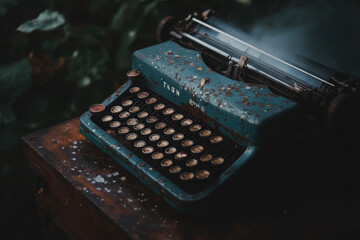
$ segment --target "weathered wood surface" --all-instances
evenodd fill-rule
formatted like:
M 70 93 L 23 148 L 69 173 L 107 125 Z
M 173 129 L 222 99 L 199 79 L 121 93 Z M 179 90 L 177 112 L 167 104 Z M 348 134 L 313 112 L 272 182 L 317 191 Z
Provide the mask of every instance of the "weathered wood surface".
M 288 180 L 284 178 L 284 185 L 279 187 L 267 196 L 239 209 L 230 205 L 226 207 L 231 211 L 224 214 L 217 214 L 196 218 L 182 215 L 170 207 L 160 198 L 145 187 L 141 182 L 136 179 L 82 136 L 79 132 L 79 119 L 75 119 L 68 122 L 45 129 L 23 137 L 25 155 L 30 165 L 43 181 L 39 181 L 35 195 L 37 200 L 40 214 L 44 218 L 52 219 L 71 239 L 107 239 L 111 238 L 150 239 L 309 239 L 340 239 L 347 236 L 358 236 L 360 227 L 359 211 L 353 207 L 358 198 L 331 198 L 334 194 L 333 185 L 320 182 L 316 182 L 312 185 L 305 180 L 309 173 L 302 180 L 288 184 Z

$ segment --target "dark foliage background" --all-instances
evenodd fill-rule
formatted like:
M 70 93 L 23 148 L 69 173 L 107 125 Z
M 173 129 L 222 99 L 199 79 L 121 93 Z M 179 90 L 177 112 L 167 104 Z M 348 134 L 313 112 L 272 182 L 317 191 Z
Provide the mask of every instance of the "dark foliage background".
M 313 2 L 277 0 L 270 1 L 260 0 L 230 0 L 226 1 L 204 0 L 184 0 L 180 1 L 160 0 L 149 1 L 145 0 L 40 0 L 36 1 L 20 0 L 0 0 L 0 160 L 0 235 L 0 239 L 27 237 L 40 238 L 40 231 L 27 168 L 21 152 L 20 137 L 25 134 L 78 116 L 92 103 L 100 102 L 123 82 L 125 72 L 130 68 L 132 51 L 156 43 L 155 32 L 157 23 L 165 16 L 172 15 L 183 17 L 192 12 L 212 8 L 256 38 L 267 47 L 280 47 L 298 50 L 303 54 L 325 64 L 356 76 L 360 76 L 359 43 L 359 4 L 348 1 L 325 1 Z M 37 18 L 42 11 L 48 18 L 52 13 L 57 16 L 50 21 L 40 21 L 17 28 L 26 21 Z M 34 28 L 39 30 L 30 31 Z

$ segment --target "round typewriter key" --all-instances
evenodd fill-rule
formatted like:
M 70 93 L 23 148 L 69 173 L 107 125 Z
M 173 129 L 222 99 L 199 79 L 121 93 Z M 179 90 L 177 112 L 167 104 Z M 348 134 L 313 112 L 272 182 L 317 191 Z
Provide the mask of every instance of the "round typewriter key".
M 196 154 L 200 153 L 204 150 L 203 146 L 199 145 L 196 145 L 192 147 L 191 150 L 192 153 Z
M 140 79 L 138 78 L 142 75 L 141 70 L 137 69 L 138 70 L 131 69 L 133 70 L 129 70 L 126 74 L 127 78 L 131 80 L 133 80 Z
M 207 137 L 211 135 L 211 131 L 209 130 L 203 130 L 198 134 L 202 137 Z
M 184 181 L 188 181 L 193 179 L 194 178 L 194 174 L 191 172 L 184 172 L 180 174 L 180 179 Z
M 118 113 L 122 111 L 124 109 L 120 106 L 114 106 L 110 109 L 111 113 Z
M 126 118 L 130 116 L 130 113 L 126 111 L 122 112 L 119 114 L 120 119 L 121 118 Z
M 159 130 L 160 129 L 162 129 L 166 127 L 166 123 L 162 122 L 160 122 L 156 124 L 155 127 L 155 128 Z
M 191 159 L 186 162 L 186 166 L 191 167 L 193 167 L 197 165 L 198 163 L 199 162 L 195 159 Z
M 169 167 L 173 164 L 172 160 L 168 159 L 163 160 L 161 162 L 161 166 L 164 167 Z
M 142 135 L 148 135 L 153 131 L 149 128 L 144 128 L 146 129 L 142 129 L 141 132 Z
M 133 101 L 131 100 L 124 100 L 122 103 L 123 106 L 129 106 L 133 104 Z
M 178 150 L 174 147 L 170 147 L 166 149 L 165 152 L 167 154 L 172 154 L 176 152 Z
M 123 134 L 125 134 L 129 132 L 131 130 L 127 127 L 122 127 L 118 129 L 118 133 Z
M 140 88 L 138 87 L 133 87 L 129 90 L 131 94 L 132 93 L 136 93 L 140 91 Z
M 135 147 L 140 148 L 145 146 L 146 144 L 146 142 L 142 140 L 138 140 L 140 141 L 136 141 L 134 144 Z
M 169 142 L 165 140 L 162 140 L 158 142 L 157 145 L 159 147 L 165 147 L 169 145 Z
M 187 140 L 182 141 L 181 145 L 184 147 L 189 147 L 193 145 L 195 143 L 191 140 L 189 139 L 185 139 Z
M 146 101 L 146 104 L 152 104 L 156 102 L 157 100 L 158 99 L 152 97 L 147 99 L 146 99 L 145 103 Z
M 138 123 L 138 119 L 135 118 L 131 118 L 126 121 L 127 125 L 132 126 L 136 125 Z
M 93 105 L 89 107 L 89 110 L 92 115 L 99 115 L 101 112 L 105 110 L 105 106 L 101 104 L 93 104 Z
M 179 114 L 175 114 L 172 116 L 172 120 L 177 121 L 183 119 L 184 116 L 183 115 L 178 113 Z
M 132 113 L 138 112 L 140 109 L 138 106 L 133 106 L 129 108 L 129 112 Z
M 136 115 L 140 118 L 144 118 L 148 116 L 149 114 L 146 112 L 143 111 L 137 114 L 139 115 Z
M 179 160 L 187 157 L 187 154 L 184 152 L 180 152 L 175 155 L 175 159 Z
M 142 153 L 147 154 L 149 154 L 153 152 L 154 150 L 154 148 L 150 146 L 147 146 L 142 149 Z
M 206 162 L 210 161 L 212 158 L 213 157 L 209 154 L 205 154 L 201 156 L 200 159 L 201 161 Z
M 188 126 L 192 124 L 194 122 L 190 119 L 185 119 L 181 121 L 181 125 L 186 126 Z
M 165 115 L 169 115 L 173 113 L 174 113 L 175 110 L 172 108 L 168 108 L 164 110 L 163 111 L 164 116 Z
M 149 140 L 152 141 L 158 141 L 160 139 L 160 135 L 158 134 L 152 134 L 151 136 L 150 134 Z
M 135 131 L 136 130 L 140 130 L 144 128 L 146 126 L 142 123 L 139 123 L 137 124 L 133 127 Z
M 173 135 L 172 139 L 176 141 L 181 140 L 185 137 L 184 136 L 182 133 L 177 133 Z
M 221 157 L 214 157 L 216 158 L 212 159 L 212 161 L 211 161 L 213 165 L 221 165 L 224 161 L 225 160 Z
M 151 116 L 147 118 L 146 121 L 148 123 L 153 123 L 157 121 L 158 119 L 158 118 L 154 116 Z
M 155 105 L 154 108 L 156 110 L 161 110 L 165 108 L 165 105 L 162 103 Z
M 139 99 L 140 97 L 140 99 L 147 98 L 149 95 L 149 93 L 145 92 L 142 92 L 137 95 Z
M 175 131 L 173 128 L 166 128 L 164 131 L 164 132 L 166 135 L 170 135 L 176 132 Z
M 169 172 L 172 173 L 179 173 L 181 171 L 181 167 L 177 166 L 172 166 L 171 168 L 170 166 Z
M 200 170 L 196 172 L 196 177 L 199 179 L 206 179 L 210 176 L 210 172 L 206 170 Z
M 122 124 L 118 121 L 113 121 L 110 123 L 110 127 L 112 128 L 116 128 L 120 126 Z
M 135 133 L 130 133 L 126 135 L 126 140 L 132 141 L 130 140 L 134 140 L 139 136 Z
M 158 160 L 163 158 L 164 156 L 164 154 L 159 152 L 156 152 L 152 154 L 152 159 Z
M 190 126 L 190 131 L 194 131 L 192 132 L 197 131 L 201 130 L 202 126 L 201 128 L 201 125 L 197 124 L 193 124 L 195 125 Z
M 223 137 L 218 135 L 213 137 L 209 140 L 213 143 L 219 143 L 223 141 Z
M 102 117 L 102 121 L 105 122 L 109 122 L 113 120 L 113 117 L 110 115 L 106 115 Z

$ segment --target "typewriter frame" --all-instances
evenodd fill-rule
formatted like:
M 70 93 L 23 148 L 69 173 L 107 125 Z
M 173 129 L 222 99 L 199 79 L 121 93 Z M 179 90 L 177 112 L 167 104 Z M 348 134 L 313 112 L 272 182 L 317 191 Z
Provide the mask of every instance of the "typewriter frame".
M 287 128 L 275 127 L 284 125 L 284 122 L 291 121 L 296 125 L 299 120 L 299 105 L 288 99 L 274 94 L 265 86 L 252 86 L 237 82 L 239 89 L 233 90 L 234 96 L 228 96 L 225 90 L 221 95 L 212 94 L 211 101 L 205 104 L 206 99 L 201 92 L 209 86 L 214 88 L 232 83 L 235 81 L 209 70 L 197 51 L 186 49 L 171 40 L 160 44 L 136 51 L 133 56 L 132 69 L 140 69 L 144 75 L 143 84 L 153 91 L 179 106 L 185 106 L 186 110 L 195 112 L 200 116 L 203 112 L 213 121 L 208 124 L 218 129 L 221 133 L 243 146 L 245 150 L 241 156 L 213 182 L 203 191 L 195 194 L 188 194 L 155 170 L 151 170 L 151 166 L 130 151 L 93 122 L 89 110 L 80 117 L 80 130 L 82 134 L 111 157 L 173 206 L 184 213 L 196 206 L 203 205 L 212 201 L 205 201 L 226 182 L 238 174 L 239 170 L 248 162 L 256 157 L 262 148 L 272 142 L 274 134 L 280 139 L 287 141 L 283 134 L 293 134 Z M 106 106 L 110 104 L 132 86 L 133 81 L 129 80 L 101 104 Z M 183 95 L 181 98 L 176 96 L 176 92 L 170 91 L 160 82 L 163 77 L 172 82 Z M 200 85 L 202 77 L 212 79 L 205 87 Z M 218 99 L 229 99 L 228 106 L 218 105 Z M 242 102 L 238 94 L 245 94 L 249 97 L 246 102 Z M 197 68 L 187 65 L 190 58 Z M 187 78 L 199 74 L 199 79 L 192 80 Z M 265 127 L 270 125 L 274 125 L 273 129 Z M 178 76 L 174 75 L 175 70 L 179 72 Z M 197 101 L 203 105 L 197 106 Z M 156 61 L 158 55 L 161 59 Z M 185 64 L 188 69 L 183 69 Z M 173 57 L 179 55 L 178 59 Z M 198 68 L 203 69 L 201 73 Z M 169 59 L 170 54 L 173 60 Z

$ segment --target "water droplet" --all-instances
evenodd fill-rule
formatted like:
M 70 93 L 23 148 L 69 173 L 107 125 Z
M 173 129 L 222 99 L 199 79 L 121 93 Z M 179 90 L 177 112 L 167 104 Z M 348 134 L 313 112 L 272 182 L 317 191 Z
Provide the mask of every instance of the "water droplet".
M 97 177 L 96 176 L 94 180 L 99 183 L 104 183 L 105 179 L 104 181 L 104 178 L 99 175 Z

